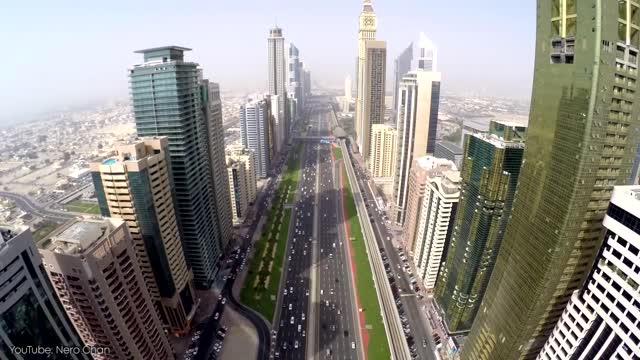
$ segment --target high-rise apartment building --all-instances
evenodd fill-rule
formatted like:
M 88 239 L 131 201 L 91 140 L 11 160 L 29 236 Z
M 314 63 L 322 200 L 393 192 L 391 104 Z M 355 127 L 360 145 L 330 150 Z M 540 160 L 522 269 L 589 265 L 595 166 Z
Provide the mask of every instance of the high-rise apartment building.
M 607 210 L 614 186 L 627 183 L 636 146 L 639 109 L 637 100 L 638 32 L 637 4 L 631 0 L 590 2 L 578 1 L 538 0 L 535 71 L 526 148 L 512 215 L 505 232 L 503 244 L 478 315 L 462 352 L 462 359 L 532 359 L 539 353 L 560 317 L 573 292 L 585 281 L 602 242 L 604 229 L 602 221 Z
M 436 141 L 434 152 L 434 156 L 438 158 L 442 158 L 450 160 L 454 162 L 459 169 L 461 167 L 464 154 L 463 148 L 458 145 L 458 144 L 447 141 L 441 140 L 443 141 Z
M 281 95 L 267 95 L 269 98 L 271 131 L 270 142 L 272 154 L 274 158 L 284 147 L 285 141 L 285 133 L 284 122 L 282 117 L 284 113 L 284 109 L 281 108 Z
M 56 297 L 42 265 L 42 261 L 36 249 L 31 231 L 26 226 L 17 228 L 0 227 L 0 291 L 0 357 L 6 359 L 18 359 L 16 352 L 12 352 L 12 348 L 16 347 L 25 349 L 29 346 L 55 349 L 58 346 L 65 348 L 81 348 L 83 344 Z M 48 359 L 90 359 L 89 354 L 70 354 L 66 355 L 53 353 Z M 38 355 L 31 357 L 25 355 L 25 359 L 34 358 Z
M 346 113 L 350 112 L 350 106 L 352 99 L 352 81 L 350 76 L 346 76 L 344 86 L 345 86 L 344 93 L 344 97 L 342 101 L 342 113 Z
M 436 158 L 432 156 L 424 156 L 413 160 L 409 176 L 408 185 L 408 191 L 406 219 L 403 225 L 402 240 L 402 244 L 406 252 L 413 252 L 415 245 L 414 243 L 417 229 L 420 218 L 420 214 L 429 176 L 436 176 L 445 172 L 458 170 L 453 163 L 445 159 Z
M 243 223 L 245 219 L 249 204 L 247 191 L 247 187 L 248 178 L 244 164 L 229 158 L 227 160 L 227 169 L 232 212 L 234 225 L 239 225 Z
M 425 57 L 429 54 L 428 47 L 433 45 L 425 40 L 419 43 L 420 54 L 425 54 L 424 58 L 418 58 L 418 64 L 423 66 L 405 76 L 400 84 L 397 114 L 397 123 L 398 139 L 397 143 L 396 168 L 394 173 L 393 196 L 394 204 L 393 221 L 400 226 L 404 223 L 407 197 L 409 172 L 413 159 L 434 153 L 436 138 L 440 91 L 441 74 L 437 72 L 429 70 L 428 64 L 433 60 Z
M 211 140 L 208 138 L 210 122 L 207 118 L 209 105 L 204 98 L 204 88 L 197 64 L 184 60 L 184 52 L 190 50 L 176 45 L 136 51 L 144 55 L 144 62 L 133 67 L 129 72 L 132 101 L 138 137 L 167 136 L 169 141 L 169 152 L 174 195 L 181 237 L 185 256 L 194 276 L 194 284 L 200 288 L 209 288 L 218 272 L 218 261 L 221 255 L 223 246 L 228 240 L 224 238 L 224 224 L 220 221 L 219 206 L 216 201 L 215 185 L 212 174 L 219 173 L 220 169 L 211 170 L 212 163 L 210 153 Z
M 252 151 L 254 155 L 255 163 L 255 170 L 257 178 L 264 178 L 268 177 L 272 158 L 270 120 L 271 116 L 270 109 L 271 107 L 269 99 L 262 99 L 260 100 L 252 100 L 240 107 L 240 118 L 241 140 L 242 146 Z
M 370 0 L 364 0 L 363 4 L 363 8 L 359 16 L 358 31 L 358 60 L 356 78 L 356 102 L 355 125 L 355 139 L 361 153 L 364 155 L 361 146 L 362 142 L 361 139 L 362 135 L 361 131 L 364 114 L 364 95 L 365 93 L 364 82 L 366 78 L 366 62 L 367 50 L 366 43 L 371 40 L 375 40 L 377 28 L 377 18 L 372 6 Z
M 428 71 L 436 71 L 437 49 L 433 43 L 424 33 L 420 33 L 420 37 L 418 42 L 413 42 L 394 60 L 394 82 L 393 105 L 393 110 L 397 112 L 400 93 L 400 84 L 402 80 L 409 72 L 418 70 L 419 68 Z
M 510 216 L 525 145 L 526 127 L 516 124 L 492 121 L 490 125 L 490 135 L 477 135 L 467 136 L 465 140 L 465 155 L 462 167 L 462 179 L 461 196 L 451 240 L 435 293 L 435 300 L 443 315 L 448 332 L 455 334 L 463 334 L 469 331 L 474 320 L 498 255 L 506 226 Z
M 277 130 L 274 144 L 276 144 L 276 153 L 281 151 L 281 145 L 287 141 L 290 126 L 288 117 L 287 102 L 288 98 L 287 93 L 287 66 L 285 50 L 285 38 L 284 40 L 282 29 L 277 26 L 269 30 L 268 45 L 268 83 L 269 95 L 278 96 L 277 100 L 272 98 L 272 106 L 278 110 L 272 112 Z
M 395 146 L 397 135 L 396 131 L 392 126 L 381 124 L 372 124 L 371 148 L 370 153 L 369 168 L 373 177 L 392 177 L 395 164 Z
M 136 251 L 124 219 L 107 218 L 100 220 L 73 220 L 54 232 L 44 241 L 39 244 L 45 270 L 63 307 L 85 345 L 99 349 L 102 353 L 92 354 L 95 360 L 134 359 L 152 359 L 159 360 L 174 359 L 172 349 L 164 332 L 162 324 L 155 310 L 136 257 Z
M 446 255 L 451 236 L 459 199 L 461 181 L 460 174 L 453 163 L 449 161 L 449 168 L 445 170 L 441 168 L 436 168 L 427 171 L 427 176 L 424 194 L 419 204 L 418 215 L 414 233 L 413 245 L 412 250 L 414 263 L 417 269 L 416 274 L 422 281 L 422 285 L 426 290 L 431 290 L 435 287 L 442 260 Z M 429 157 L 424 157 L 417 160 L 420 161 Z M 409 223 L 405 222 L 405 230 Z
M 134 141 L 133 143 L 115 146 L 116 156 L 90 165 L 96 195 L 103 216 L 123 219 L 127 224 L 132 239 L 137 261 L 147 289 L 161 319 L 171 332 L 181 334 L 187 331 L 194 312 L 194 292 L 192 286 L 192 275 L 185 260 L 178 228 L 169 167 L 168 137 L 158 137 Z
M 304 79 L 303 94 L 305 99 L 310 97 L 312 95 L 311 88 L 312 90 L 311 79 L 311 71 L 309 70 L 304 70 Z
M 602 224 L 606 228 L 604 242 L 585 284 L 573 293 L 564 311 L 537 359 L 544 360 L 583 359 L 596 360 L 619 359 L 636 359 L 640 357 L 640 287 L 640 190 L 640 186 L 615 186 L 611 200 Z
M 201 79 L 201 90 L 207 122 L 207 138 L 209 142 L 209 158 L 210 164 L 209 168 L 213 180 L 215 200 L 215 204 L 222 241 L 222 249 L 226 248 L 232 236 L 232 220 L 231 209 L 229 201 L 229 185 L 226 176 L 225 144 L 222 111 L 222 104 L 220 96 L 220 89 L 219 84 L 210 82 L 206 79 Z
M 256 167 L 255 169 L 255 154 L 250 150 L 240 145 L 228 145 L 226 148 L 226 158 L 234 161 L 242 163 L 246 170 L 246 175 L 247 179 L 246 184 L 247 188 L 246 189 L 247 197 L 249 204 L 253 204 L 256 198 L 257 194 Z
M 367 164 L 369 162 L 372 131 L 373 124 L 383 124 L 384 120 L 385 106 L 385 89 L 386 67 L 386 42 L 373 40 L 368 40 L 365 45 L 365 69 L 363 82 L 362 103 L 361 113 L 362 117 L 359 123 L 360 128 L 357 130 L 359 134 L 357 140 L 360 151 Z

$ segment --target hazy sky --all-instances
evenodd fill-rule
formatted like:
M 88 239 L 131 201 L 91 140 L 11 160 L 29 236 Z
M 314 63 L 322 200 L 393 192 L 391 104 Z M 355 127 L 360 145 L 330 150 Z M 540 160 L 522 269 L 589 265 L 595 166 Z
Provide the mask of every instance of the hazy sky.
M 35 0 L 31 1 L 3 1 L 0 5 L 0 32 L 4 48 L 0 57 L 0 122 L 12 122 L 26 114 L 57 107 L 126 97 L 128 93 L 127 68 L 141 61 L 141 55 L 132 52 L 139 49 L 170 44 L 193 48 L 186 59 L 200 63 L 207 77 L 220 83 L 223 90 L 266 90 L 266 39 L 269 29 L 276 21 L 283 29 L 286 40 L 297 44 L 303 60 L 311 70 L 314 84 L 341 87 L 345 75 L 354 73 L 357 50 L 357 19 L 363 3 L 358 0 L 182 0 L 178 1 L 148 0 L 68 1 Z M 535 2 L 504 0 L 372 0 L 378 19 L 378 39 L 388 42 L 389 73 L 393 71 L 392 60 L 423 30 L 439 47 L 439 68 L 443 74 L 443 91 L 528 98 L 531 86 L 535 33 Z

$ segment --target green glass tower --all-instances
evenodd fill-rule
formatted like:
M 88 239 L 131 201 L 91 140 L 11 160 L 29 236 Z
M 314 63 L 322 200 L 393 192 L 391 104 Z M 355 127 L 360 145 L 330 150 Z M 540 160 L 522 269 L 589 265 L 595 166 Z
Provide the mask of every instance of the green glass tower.
M 486 135 L 470 135 L 465 138 L 465 151 L 462 167 L 462 181 L 461 196 L 450 245 L 436 288 L 436 302 L 443 315 L 448 331 L 453 334 L 465 334 L 470 330 L 490 277 L 497 257 L 511 210 L 523 156 L 526 127 L 518 124 L 491 121 L 490 133 Z
M 169 140 L 170 170 L 173 183 L 178 222 L 185 256 L 194 276 L 194 285 L 199 288 L 209 288 L 218 272 L 218 262 L 223 246 L 227 241 L 224 237 L 223 221 L 217 207 L 210 152 L 208 100 L 205 93 L 207 89 L 199 73 L 198 64 L 184 61 L 184 52 L 191 49 L 175 46 L 167 46 L 137 51 L 144 55 L 144 63 L 134 66 L 130 71 L 130 85 L 137 132 L 139 137 L 167 136 Z
M 536 53 L 534 79 L 526 149 L 512 212 L 496 264 L 474 324 L 462 350 L 461 359 L 468 360 L 534 359 L 553 330 L 574 290 L 579 289 L 586 278 L 603 239 L 603 221 L 614 186 L 628 181 L 636 144 L 640 111 L 638 97 L 638 59 L 640 12 L 637 3 L 627 0 L 538 0 Z

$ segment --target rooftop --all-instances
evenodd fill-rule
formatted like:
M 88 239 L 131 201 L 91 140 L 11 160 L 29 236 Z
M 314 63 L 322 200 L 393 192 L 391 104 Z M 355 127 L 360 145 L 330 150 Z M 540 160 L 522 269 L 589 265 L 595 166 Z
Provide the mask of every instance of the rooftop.
M 463 154 L 463 148 L 460 146 L 454 143 L 447 141 L 438 141 L 435 146 L 440 146 L 451 152 L 455 154 Z
M 135 51 L 133 52 L 136 53 L 144 54 L 146 53 L 160 51 L 171 50 L 186 51 L 190 51 L 193 49 L 174 45 L 167 45 L 169 46 L 164 46 L 151 48 L 143 49 Z

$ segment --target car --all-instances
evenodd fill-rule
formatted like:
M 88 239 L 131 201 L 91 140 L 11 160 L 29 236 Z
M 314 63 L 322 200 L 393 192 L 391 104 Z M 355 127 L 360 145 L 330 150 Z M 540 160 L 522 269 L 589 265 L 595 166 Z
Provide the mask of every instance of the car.
M 354 349 L 356 348 L 355 342 L 351 342 L 351 348 Z
M 297 349 L 299 346 L 299 342 L 296 340 L 294 344 L 294 348 Z
M 220 316 L 220 313 L 218 312 L 217 311 L 214 315 L 214 320 L 219 320 Z
M 302 320 L 305 320 L 305 315 L 303 312 L 301 316 Z
M 290 320 L 290 324 L 294 324 L 295 320 L 296 319 L 292 316 Z
M 288 307 L 289 311 L 293 310 L 292 309 L 292 304 L 290 303 Z
M 227 303 L 226 302 L 226 298 L 223 298 L 221 302 L 223 304 Z
M 306 292 L 306 296 L 309 296 L 309 291 L 307 288 Z
M 286 289 L 284 289 L 284 295 L 286 296 L 288 294 L 288 290 Z

